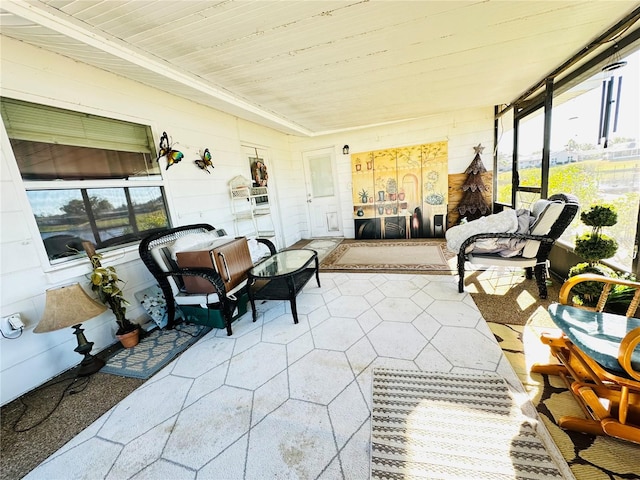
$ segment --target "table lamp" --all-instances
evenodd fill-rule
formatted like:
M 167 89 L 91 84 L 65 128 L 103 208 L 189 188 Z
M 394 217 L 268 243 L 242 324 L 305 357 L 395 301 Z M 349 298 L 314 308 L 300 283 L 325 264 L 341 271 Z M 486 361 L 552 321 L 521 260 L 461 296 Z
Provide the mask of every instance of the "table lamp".
M 97 316 L 106 311 L 107 307 L 91 298 L 78 283 L 48 290 L 47 289 L 45 308 L 42 318 L 34 330 L 34 333 L 45 333 L 69 327 L 74 329 L 78 344 L 74 351 L 84 356 L 78 372 L 78 376 L 88 376 L 100 370 L 105 364 L 104 360 L 95 357 L 90 354 L 94 342 L 88 342 L 81 327 L 81 323 Z

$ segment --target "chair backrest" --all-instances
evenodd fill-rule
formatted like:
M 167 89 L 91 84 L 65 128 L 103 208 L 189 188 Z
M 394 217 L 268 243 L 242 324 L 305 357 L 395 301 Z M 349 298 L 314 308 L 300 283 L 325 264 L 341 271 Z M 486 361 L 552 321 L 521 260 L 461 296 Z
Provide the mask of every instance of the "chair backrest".
M 557 194 L 549 197 L 548 200 L 541 200 L 535 203 L 531 212 L 536 218 L 535 223 L 531 226 L 530 233 L 534 235 L 541 235 L 549 238 L 554 241 L 558 239 L 574 219 L 579 210 L 579 203 L 576 196 L 569 194 Z M 534 240 L 527 240 L 522 252 L 522 256 L 526 258 L 532 258 L 536 257 L 541 258 L 546 256 L 550 250 L 553 242 L 541 244 L 541 242 Z
M 213 226 L 206 224 L 193 224 L 165 230 L 155 233 L 145 238 L 140 242 L 139 249 L 139 254 L 143 262 L 150 272 L 156 279 L 165 293 L 167 288 L 175 296 L 182 286 L 177 283 L 176 278 L 162 276 L 161 273 L 177 270 L 177 265 L 172 258 L 168 248 L 171 245 L 178 239 L 193 234 L 217 231 Z M 224 230 L 217 230 L 223 235 L 225 234 Z

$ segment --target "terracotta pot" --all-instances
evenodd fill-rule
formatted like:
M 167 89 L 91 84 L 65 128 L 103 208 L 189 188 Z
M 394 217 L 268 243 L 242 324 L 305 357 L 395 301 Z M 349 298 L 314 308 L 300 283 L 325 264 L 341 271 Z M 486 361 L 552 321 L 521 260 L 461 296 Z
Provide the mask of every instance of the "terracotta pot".
M 135 329 L 134 331 L 121 335 L 116 335 L 122 344 L 124 348 L 131 348 L 135 346 L 139 343 L 139 329 Z

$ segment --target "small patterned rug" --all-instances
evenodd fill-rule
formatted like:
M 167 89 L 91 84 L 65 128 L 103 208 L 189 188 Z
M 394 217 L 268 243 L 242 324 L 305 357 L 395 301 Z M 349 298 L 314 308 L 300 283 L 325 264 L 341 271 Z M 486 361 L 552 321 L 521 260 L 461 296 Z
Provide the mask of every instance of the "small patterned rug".
M 479 479 L 556 479 L 563 478 L 560 470 L 549 454 L 537 434 L 533 420 L 523 414 L 510 392 L 504 379 L 496 374 L 460 374 L 440 372 L 428 372 L 375 368 L 373 377 L 372 440 L 371 479 L 456 479 L 460 478 Z
M 348 242 L 344 241 L 339 245 L 321 262 L 320 269 L 326 271 L 355 271 L 362 272 L 373 271 L 377 272 L 383 271 L 417 272 L 434 271 L 444 273 L 450 273 L 452 268 L 448 263 L 455 255 L 446 248 L 446 243 L 442 240 L 416 240 L 396 240 L 392 241 L 378 240 L 367 240 Z
M 164 330 L 158 329 L 154 330 L 141 340 L 139 344 L 134 347 L 120 350 L 108 359 L 106 365 L 99 371 L 120 376 L 147 379 L 157 372 L 199 339 L 211 330 L 212 327 L 183 323 L 170 330 Z

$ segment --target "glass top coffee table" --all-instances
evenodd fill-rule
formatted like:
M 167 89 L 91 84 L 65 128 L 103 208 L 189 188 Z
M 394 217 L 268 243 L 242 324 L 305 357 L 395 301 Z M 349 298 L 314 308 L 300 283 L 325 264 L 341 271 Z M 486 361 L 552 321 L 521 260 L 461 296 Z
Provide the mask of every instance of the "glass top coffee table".
M 255 300 L 289 300 L 295 325 L 298 323 L 296 296 L 306 284 L 315 274 L 318 287 L 320 287 L 317 252 L 309 249 L 293 249 L 279 252 L 275 254 L 253 267 L 248 273 L 247 291 L 252 310 L 253 319 L 254 323 L 257 318 Z

